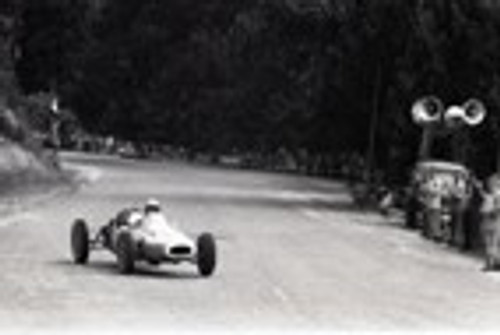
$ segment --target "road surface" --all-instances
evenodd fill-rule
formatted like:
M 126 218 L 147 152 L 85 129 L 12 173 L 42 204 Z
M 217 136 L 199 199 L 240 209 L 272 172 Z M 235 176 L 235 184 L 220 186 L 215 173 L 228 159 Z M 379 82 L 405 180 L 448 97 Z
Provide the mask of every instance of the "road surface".
M 65 191 L 0 221 L 0 330 L 21 333 L 73 333 L 196 332 L 252 333 L 257 332 L 402 331 L 455 331 L 500 330 L 500 275 L 481 271 L 482 264 L 480 260 L 422 240 L 417 234 L 374 214 L 362 213 L 352 207 L 342 184 L 303 177 L 188 165 L 183 163 L 122 160 L 117 158 L 66 154 L 65 166 L 82 170 L 91 181 L 75 192 Z M 94 228 L 105 222 L 122 207 L 133 205 L 139 206 L 149 197 L 155 197 L 162 201 L 169 217 L 176 220 L 185 231 L 194 236 L 203 231 L 213 232 L 218 240 L 220 262 L 214 276 L 208 279 L 200 279 L 192 265 L 151 267 L 140 267 L 136 275 L 125 276 L 117 274 L 114 256 L 105 252 L 92 254 L 88 266 L 74 266 L 70 259 L 69 233 L 72 220 L 83 216 Z

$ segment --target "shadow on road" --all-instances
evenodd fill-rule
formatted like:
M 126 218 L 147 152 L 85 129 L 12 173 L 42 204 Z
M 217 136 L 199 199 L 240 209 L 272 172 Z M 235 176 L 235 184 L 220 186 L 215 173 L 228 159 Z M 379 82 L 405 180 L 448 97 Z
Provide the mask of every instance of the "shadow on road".
M 83 272 L 87 272 L 90 274 L 97 274 L 109 276 L 118 276 L 124 278 L 142 278 L 161 279 L 186 280 L 201 279 L 195 268 L 191 270 L 183 268 L 167 268 L 168 265 L 155 266 L 142 263 L 137 264 L 135 271 L 129 275 L 124 275 L 119 272 L 116 264 L 114 261 L 94 260 L 96 261 L 89 260 L 88 264 L 84 265 L 78 265 L 67 259 L 60 259 L 49 262 L 49 265 L 63 269 L 65 272 L 83 275 Z

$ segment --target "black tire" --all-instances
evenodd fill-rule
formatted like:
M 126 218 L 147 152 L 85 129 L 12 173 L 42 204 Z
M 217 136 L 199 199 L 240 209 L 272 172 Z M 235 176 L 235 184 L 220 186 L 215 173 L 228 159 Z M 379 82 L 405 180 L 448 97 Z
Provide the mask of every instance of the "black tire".
M 431 240 L 433 240 L 437 242 L 439 242 L 443 241 L 444 233 L 446 228 L 445 227 L 445 223 L 443 222 L 443 218 L 441 213 L 437 212 L 431 210 L 431 213 L 429 213 L 429 220 L 430 236 Z
M 462 213 L 462 220 L 460 240 L 459 238 L 456 245 L 461 251 L 468 251 L 473 249 L 475 245 L 480 245 L 481 241 L 481 226 L 480 228 L 481 221 L 481 217 L 478 211 L 479 206 L 474 206 L 474 204 L 470 204 L 468 208 Z
M 133 273 L 135 266 L 135 251 L 134 244 L 132 236 L 129 232 L 122 232 L 118 237 L 116 249 L 116 253 L 119 271 L 123 274 L 128 274 Z
M 198 253 L 197 261 L 198 269 L 201 276 L 206 277 L 210 276 L 214 272 L 216 265 L 216 261 L 217 257 L 215 240 L 212 235 L 208 233 L 205 233 L 200 235 L 197 241 L 197 255 Z
M 87 225 L 83 219 L 77 219 L 73 224 L 71 231 L 71 247 L 73 259 L 76 264 L 86 264 L 88 260 L 89 256 L 89 234 L 88 230 Z
M 467 223 L 468 225 L 467 218 L 464 214 L 465 213 L 458 213 L 457 216 L 460 215 L 460 217 L 455 218 L 454 227 L 453 241 L 452 243 L 454 247 L 456 247 L 460 250 L 465 250 L 467 249 L 466 228 L 465 230 Z
M 443 222 L 441 223 L 442 227 L 441 232 L 442 237 L 442 241 L 451 247 L 454 243 L 455 233 L 460 225 L 461 224 L 460 219 L 461 221 L 460 214 L 461 213 L 452 213 L 450 218 L 448 222 Z
M 419 211 L 418 201 L 414 198 L 416 197 L 411 196 L 408 200 L 406 205 L 405 212 L 405 223 L 406 227 L 412 229 L 416 229 L 418 226 L 418 209 Z
M 430 220 L 428 213 L 424 213 L 423 216 L 421 224 L 419 228 L 422 236 L 423 237 L 427 239 L 431 239 L 432 237 L 432 232 Z

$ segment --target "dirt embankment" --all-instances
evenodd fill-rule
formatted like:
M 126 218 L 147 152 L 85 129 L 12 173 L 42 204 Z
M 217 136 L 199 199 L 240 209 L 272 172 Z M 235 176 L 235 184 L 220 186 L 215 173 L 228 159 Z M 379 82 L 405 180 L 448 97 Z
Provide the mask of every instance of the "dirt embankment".
M 53 152 L 45 151 L 38 153 L 33 152 L 14 142 L 0 138 L 0 216 L 8 214 L 14 211 L 18 211 L 27 206 L 44 200 L 72 187 L 72 175 L 67 172 L 60 169 L 58 159 Z

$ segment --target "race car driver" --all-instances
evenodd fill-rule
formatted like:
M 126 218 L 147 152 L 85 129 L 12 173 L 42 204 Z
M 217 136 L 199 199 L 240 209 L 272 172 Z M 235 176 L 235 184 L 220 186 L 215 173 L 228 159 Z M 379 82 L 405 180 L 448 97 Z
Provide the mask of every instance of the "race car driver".
M 144 232 L 148 235 L 153 236 L 158 236 L 158 237 L 170 234 L 175 230 L 173 226 L 168 222 L 163 212 L 159 201 L 155 199 L 149 199 L 146 204 L 144 208 L 144 215 L 142 219 L 141 227 Z

